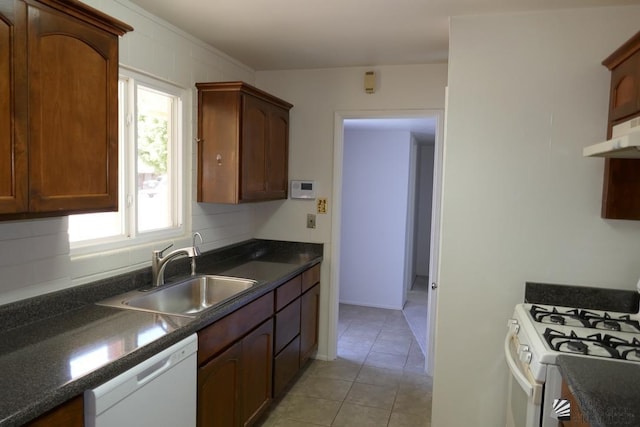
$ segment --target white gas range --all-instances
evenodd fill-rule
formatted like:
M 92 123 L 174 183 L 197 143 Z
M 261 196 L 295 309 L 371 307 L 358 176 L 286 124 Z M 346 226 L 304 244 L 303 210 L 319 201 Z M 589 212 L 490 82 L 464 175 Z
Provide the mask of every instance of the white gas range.
M 508 322 L 508 331 L 505 341 L 505 356 L 510 369 L 509 396 L 507 415 L 507 427 L 558 427 L 558 421 L 553 408 L 553 401 L 560 398 L 562 378 L 556 363 L 557 356 L 566 353 L 580 357 L 603 358 L 613 359 L 623 363 L 640 363 L 640 315 L 587 309 L 524 303 L 516 305 L 512 319 Z

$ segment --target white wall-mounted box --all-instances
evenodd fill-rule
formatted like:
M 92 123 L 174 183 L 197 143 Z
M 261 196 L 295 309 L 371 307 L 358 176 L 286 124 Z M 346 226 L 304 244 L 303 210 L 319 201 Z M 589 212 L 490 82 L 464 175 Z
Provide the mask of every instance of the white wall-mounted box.
M 290 195 L 291 199 L 306 199 L 311 200 L 316 198 L 316 188 L 315 181 L 305 180 L 292 180 L 291 182 Z

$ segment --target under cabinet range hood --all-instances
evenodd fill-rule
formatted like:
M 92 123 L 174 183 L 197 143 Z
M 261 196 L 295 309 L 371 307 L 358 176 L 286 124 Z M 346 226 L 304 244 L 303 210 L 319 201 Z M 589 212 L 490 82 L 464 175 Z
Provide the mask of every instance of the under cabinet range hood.
M 622 158 L 627 159 L 640 159 L 640 118 L 635 118 L 617 125 L 612 128 L 612 139 L 583 148 L 583 157 L 590 157 Z

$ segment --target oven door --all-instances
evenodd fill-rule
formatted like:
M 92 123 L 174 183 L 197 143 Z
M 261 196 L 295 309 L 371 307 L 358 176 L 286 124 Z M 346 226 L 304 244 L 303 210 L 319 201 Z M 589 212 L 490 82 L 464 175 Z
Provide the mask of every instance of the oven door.
M 528 365 L 521 363 L 517 349 L 519 345 L 517 337 L 511 333 L 508 333 L 504 345 L 505 357 L 510 371 L 508 389 L 507 414 L 506 427 L 540 427 L 540 423 L 542 407 L 543 384 L 537 382 L 529 370 Z

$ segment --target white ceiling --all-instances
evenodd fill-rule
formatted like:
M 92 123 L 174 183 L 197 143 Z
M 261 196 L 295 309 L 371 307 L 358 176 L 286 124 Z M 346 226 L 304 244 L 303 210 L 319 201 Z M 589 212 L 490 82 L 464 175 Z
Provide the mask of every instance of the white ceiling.
M 256 70 L 294 69 L 446 62 L 448 55 L 448 16 L 569 8 L 640 4 L 640 0 L 179 0 L 131 0 L 137 5 L 175 25 Z

